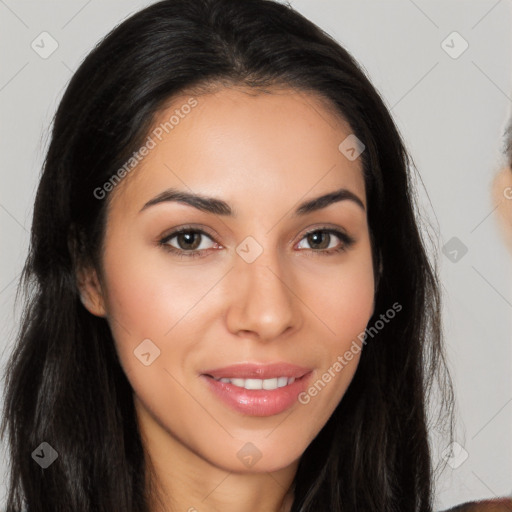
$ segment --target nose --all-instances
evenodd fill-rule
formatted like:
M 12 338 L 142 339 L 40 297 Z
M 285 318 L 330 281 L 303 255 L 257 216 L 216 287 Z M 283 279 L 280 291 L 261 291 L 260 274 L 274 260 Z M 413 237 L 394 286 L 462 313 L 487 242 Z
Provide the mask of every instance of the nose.
M 230 273 L 230 287 L 231 292 L 226 321 L 228 329 L 235 334 L 250 334 L 263 341 L 270 341 L 279 337 L 284 333 L 300 329 L 302 322 L 300 307 L 301 301 L 293 282 L 290 271 L 284 271 L 283 267 L 274 251 L 266 250 L 253 262 L 249 263 L 242 258 L 237 256 L 235 262 L 235 267 Z

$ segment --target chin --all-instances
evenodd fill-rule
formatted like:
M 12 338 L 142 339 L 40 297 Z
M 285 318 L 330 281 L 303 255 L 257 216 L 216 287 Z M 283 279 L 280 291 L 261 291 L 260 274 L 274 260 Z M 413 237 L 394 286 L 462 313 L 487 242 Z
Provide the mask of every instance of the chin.
M 292 465 L 298 461 L 306 449 L 282 449 L 284 443 L 280 442 L 280 446 L 274 446 L 267 440 L 266 442 L 255 439 L 254 441 L 241 442 L 237 440 L 235 447 L 225 447 L 221 452 L 210 454 L 211 458 L 208 459 L 211 464 L 228 472 L 243 474 L 270 473 L 282 470 Z M 293 443 L 287 443 L 287 448 L 296 448 Z M 228 453 L 234 455 L 226 457 Z

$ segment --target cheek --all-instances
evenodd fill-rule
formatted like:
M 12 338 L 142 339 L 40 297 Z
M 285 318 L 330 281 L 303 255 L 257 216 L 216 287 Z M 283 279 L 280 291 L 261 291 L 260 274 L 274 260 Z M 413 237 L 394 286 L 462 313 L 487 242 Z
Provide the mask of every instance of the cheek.
M 326 326 L 331 336 L 327 336 L 326 341 L 330 347 L 329 351 L 342 349 L 352 338 L 364 330 L 370 317 L 373 313 L 375 292 L 373 266 L 369 242 L 367 242 L 349 257 L 338 264 L 328 266 L 319 274 L 304 277 L 303 293 L 307 303 L 311 304 L 320 324 Z
M 168 427 L 173 426 L 175 422 L 169 412 L 175 410 L 186 410 L 191 425 L 204 423 L 203 411 L 190 397 L 186 387 L 190 385 L 190 369 L 205 332 L 205 308 L 211 308 L 211 301 L 201 300 L 220 278 L 214 272 L 208 272 L 169 262 L 165 253 L 142 251 L 131 251 L 121 256 L 121 252 L 114 249 L 105 255 L 104 264 L 108 294 L 107 301 L 108 319 L 121 366 L 133 389 L 136 397 L 159 423 Z
M 312 335 L 319 341 L 314 350 L 321 363 L 304 395 L 298 399 L 311 413 L 311 421 L 316 423 L 318 430 L 324 425 L 342 398 L 350 384 L 356 371 L 363 349 L 364 333 L 374 309 L 374 276 L 369 242 L 344 264 L 329 267 L 329 274 L 315 275 L 316 279 L 308 278 L 304 293 L 317 317 L 317 333 Z
M 106 279 L 108 320 L 120 362 L 134 389 L 140 392 L 168 387 L 170 376 L 163 371 L 167 369 L 179 380 L 183 369 L 187 367 L 188 358 L 202 338 L 205 306 L 210 306 L 208 291 L 219 280 L 216 271 L 208 272 L 177 264 L 170 263 L 165 252 L 141 250 L 122 251 L 114 243 L 104 256 L 104 268 Z
M 163 250 L 134 250 L 127 254 L 120 256 L 122 252 L 113 250 L 106 254 L 104 262 L 108 293 L 107 300 L 107 309 L 111 323 L 116 330 L 122 329 L 135 339 L 143 339 L 149 337 L 162 338 L 181 321 L 188 319 L 189 314 L 218 279 L 217 273 L 200 271 L 200 266 L 195 268 L 172 263 Z
M 362 265 L 360 268 L 350 270 L 345 273 L 337 280 L 333 279 L 320 301 L 323 311 L 328 311 L 332 322 L 332 330 L 338 335 L 343 337 L 347 334 L 364 329 L 373 311 L 374 293 L 374 284 L 372 270 L 371 266 L 364 269 Z

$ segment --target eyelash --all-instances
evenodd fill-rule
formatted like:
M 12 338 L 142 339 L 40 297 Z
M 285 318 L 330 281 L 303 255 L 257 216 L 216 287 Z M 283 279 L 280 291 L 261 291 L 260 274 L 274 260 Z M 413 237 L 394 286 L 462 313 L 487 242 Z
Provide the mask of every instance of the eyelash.
M 206 250 L 200 250 L 186 251 L 173 247 L 168 244 L 169 241 L 178 235 L 185 233 L 191 233 L 204 235 L 213 240 L 211 235 L 200 229 L 188 227 L 183 227 L 172 232 L 159 240 L 158 244 L 165 250 L 172 253 L 180 258 L 187 258 L 204 257 L 201 253 Z M 310 251 L 322 256 L 326 256 L 338 254 L 346 251 L 355 243 L 355 239 L 343 232 L 329 227 L 320 227 L 305 233 L 301 240 L 314 233 L 325 233 L 336 236 L 341 240 L 342 244 L 340 247 L 334 249 L 320 250 L 310 249 Z

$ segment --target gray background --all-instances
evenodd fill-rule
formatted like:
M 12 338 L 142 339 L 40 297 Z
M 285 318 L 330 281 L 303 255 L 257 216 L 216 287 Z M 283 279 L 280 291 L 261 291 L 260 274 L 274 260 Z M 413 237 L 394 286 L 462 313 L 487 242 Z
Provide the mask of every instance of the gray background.
M 448 354 L 457 394 L 457 441 L 465 451 L 455 452 L 437 482 L 438 510 L 464 501 L 512 494 L 512 301 L 511 256 L 502 244 L 490 195 L 492 179 L 502 165 L 503 134 L 512 105 L 511 35 L 512 3 L 506 0 L 476 1 L 436 1 L 292 0 L 291 5 L 332 35 L 356 57 L 386 101 L 414 159 L 421 178 L 416 180 L 423 214 L 433 226 L 436 239 L 430 250 L 438 254 L 444 301 L 444 326 Z M 108 31 L 132 13 L 151 3 L 138 0 L 82 0 L 50 1 L 0 0 L 0 105 L 1 113 L 0 140 L 2 159 L 0 183 L 0 316 L 2 373 L 18 323 L 19 311 L 14 309 L 16 282 L 26 255 L 35 189 L 48 138 L 50 121 L 68 81 L 83 58 Z M 45 30 L 59 43 L 56 51 L 44 60 L 30 45 Z M 442 254 L 444 244 L 464 245 L 469 251 L 455 263 Z M 448 448 L 432 432 L 436 463 Z M 459 53 L 464 41 L 452 36 L 442 43 L 455 30 L 470 46 L 455 59 L 444 50 Z M 1 483 L 8 463 L 4 450 L 0 471 Z M 5 489 L 0 484 L 0 504 Z

